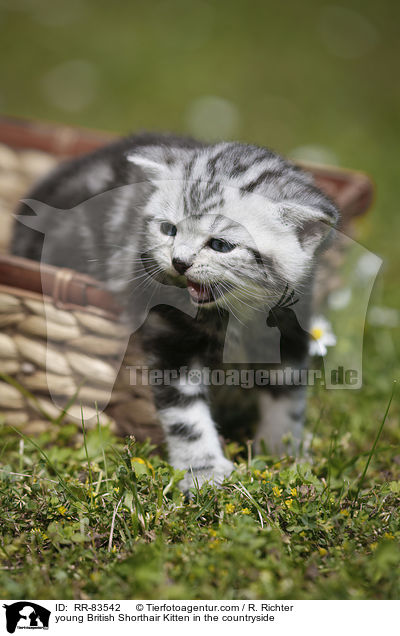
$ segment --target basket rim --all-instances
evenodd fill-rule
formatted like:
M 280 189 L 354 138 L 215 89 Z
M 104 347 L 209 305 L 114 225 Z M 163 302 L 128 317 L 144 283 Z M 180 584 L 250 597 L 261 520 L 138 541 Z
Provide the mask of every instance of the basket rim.
M 36 299 L 51 303 L 57 308 L 68 311 L 83 311 L 101 316 L 111 320 L 117 320 L 122 310 L 111 293 L 107 291 L 100 282 L 88 276 L 66 268 L 61 268 L 16 256 L 0 254 L 0 292 L 6 293 L 24 298 Z
M 0 142 L 16 149 L 35 149 L 55 155 L 60 158 L 72 157 L 93 151 L 106 144 L 118 138 L 119 134 L 80 127 L 35 120 L 31 120 L 14 117 L 0 116 Z M 329 186 L 335 185 L 337 195 L 332 197 L 341 212 L 343 224 L 352 218 L 363 214 L 367 211 L 373 201 L 374 191 L 374 184 L 368 175 L 362 172 L 335 166 L 330 166 L 306 162 L 295 162 L 294 163 L 312 174 L 318 187 L 329 195 Z

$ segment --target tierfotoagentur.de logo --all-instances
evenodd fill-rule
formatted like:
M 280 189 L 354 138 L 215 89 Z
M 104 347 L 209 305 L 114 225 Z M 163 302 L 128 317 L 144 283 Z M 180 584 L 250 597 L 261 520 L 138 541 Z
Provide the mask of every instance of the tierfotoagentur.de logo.
M 21 601 L 8 605 L 4 604 L 6 619 L 6 624 L 7 632 L 13 634 L 16 629 L 48 629 L 49 625 L 49 620 L 51 612 L 47 609 L 35 603 L 28 601 Z

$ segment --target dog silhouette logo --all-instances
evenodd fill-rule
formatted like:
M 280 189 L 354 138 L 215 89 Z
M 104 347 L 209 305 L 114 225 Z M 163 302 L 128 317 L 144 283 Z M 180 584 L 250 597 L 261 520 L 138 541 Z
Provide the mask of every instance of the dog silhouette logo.
M 20 629 L 48 629 L 50 616 L 51 612 L 45 608 L 39 605 L 29 601 L 21 601 L 9 605 L 5 604 L 3 606 L 6 611 L 6 624 L 7 632 L 13 634 L 17 628 Z

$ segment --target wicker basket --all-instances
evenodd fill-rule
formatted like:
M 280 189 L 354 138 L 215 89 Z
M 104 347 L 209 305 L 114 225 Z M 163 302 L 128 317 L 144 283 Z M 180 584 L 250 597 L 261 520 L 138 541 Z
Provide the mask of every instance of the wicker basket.
M 82 407 L 86 427 L 96 426 L 98 416 L 100 424 L 111 421 L 113 429 L 120 433 L 134 431 L 139 439 L 150 436 L 159 442 L 162 433 L 157 428 L 155 414 L 148 389 L 144 386 L 130 387 L 127 365 L 144 363 L 143 355 L 133 338 L 125 354 L 127 331 L 118 320 L 119 309 L 112 298 L 95 280 L 77 273 L 15 257 L 0 255 L 0 281 L 9 283 L 0 285 L 0 372 L 4 375 L 0 385 L 0 411 L 8 424 L 22 427 L 26 433 L 37 433 L 47 429 L 49 419 L 57 419 L 68 404 L 68 410 L 64 420 L 80 421 Z
M 109 420 L 117 433 L 133 433 L 140 440 L 150 437 L 155 444 L 161 443 L 162 436 L 148 387 L 130 386 L 128 366 L 142 364 L 144 360 L 140 347 L 132 337 L 122 361 L 127 335 L 118 319 L 119 310 L 113 299 L 95 280 L 72 271 L 48 266 L 39 267 L 38 263 L 6 255 L 12 224 L 12 211 L 33 181 L 46 172 L 61 158 L 70 157 L 92 150 L 110 140 L 112 136 L 71 128 L 0 118 L 0 372 L 0 412 L 6 423 L 19 427 L 29 434 L 42 433 L 49 425 L 49 419 L 57 419 L 62 412 L 61 407 L 68 403 L 68 411 L 64 418 L 80 421 L 82 405 L 86 426 L 97 426 L 96 404 L 105 411 L 99 414 L 100 425 Z M 314 174 L 318 186 L 335 200 L 342 212 L 342 230 L 348 234 L 352 232 L 352 219 L 368 210 L 372 197 L 371 181 L 364 174 L 317 166 L 304 166 Z M 319 269 L 316 302 L 339 284 L 331 269 L 342 260 L 340 244 L 327 252 Z

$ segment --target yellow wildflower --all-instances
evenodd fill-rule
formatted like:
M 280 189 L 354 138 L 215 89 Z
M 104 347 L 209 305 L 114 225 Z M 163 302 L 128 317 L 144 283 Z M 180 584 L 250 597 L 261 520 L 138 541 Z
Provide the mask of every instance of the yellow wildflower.
M 146 467 L 151 473 L 153 477 L 155 476 L 155 472 L 153 467 L 151 463 L 146 459 L 144 459 L 140 457 L 132 457 L 131 460 L 131 464 L 134 469 L 134 463 L 140 464 Z
M 285 504 L 286 504 L 288 508 L 291 508 L 293 504 L 293 499 L 290 498 L 285 500 Z
M 225 509 L 226 513 L 231 514 L 234 512 L 235 508 L 235 507 L 232 503 L 228 503 L 225 505 Z
M 390 540 L 394 540 L 394 535 L 391 533 L 385 532 L 384 534 L 384 538 Z
M 310 332 L 313 337 L 315 340 L 319 340 L 322 336 L 323 334 L 323 330 L 317 327 L 313 327 Z
M 67 510 L 65 506 L 62 505 L 58 507 L 58 511 L 63 517 L 66 514 Z
M 247 508 L 243 508 L 241 511 L 241 513 L 247 515 L 251 514 L 251 511 Z
M 274 495 L 277 497 L 279 497 L 281 495 L 282 491 L 278 486 L 274 486 L 272 490 Z
M 320 556 L 322 557 L 326 555 L 327 555 L 327 550 L 325 548 L 321 547 L 318 548 Z
M 293 497 L 297 497 L 297 488 L 295 487 L 293 488 L 291 488 L 291 494 Z
M 350 513 L 349 512 L 347 509 L 342 509 L 341 511 L 340 509 L 340 514 L 347 517 L 347 515 L 348 517 Z

